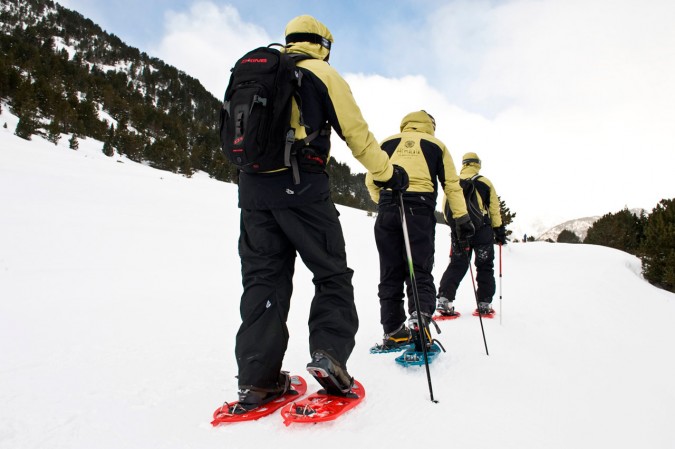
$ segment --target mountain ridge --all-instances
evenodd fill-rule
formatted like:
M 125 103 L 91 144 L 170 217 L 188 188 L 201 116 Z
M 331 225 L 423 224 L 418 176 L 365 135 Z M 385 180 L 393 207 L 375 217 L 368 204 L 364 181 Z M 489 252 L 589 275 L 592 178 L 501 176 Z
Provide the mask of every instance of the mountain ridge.
M 159 169 L 190 176 L 199 170 L 220 181 L 237 183 L 237 170 L 226 158 L 220 149 L 219 122 L 221 102 L 205 89 L 198 80 L 184 72 L 124 42 L 85 17 L 50 0 L 0 0 L 0 98 L 19 119 L 15 133 L 28 141 L 34 135 L 44 136 L 54 144 L 65 135 L 72 139 L 71 148 L 76 149 L 78 138 L 89 137 L 103 142 L 102 150 L 107 156 L 117 153 Z M 367 210 L 375 210 L 364 184 L 365 174 L 353 174 L 348 165 L 334 160 L 326 167 L 332 187 L 331 195 L 336 203 Z
M 578 218 L 566 221 L 549 229 L 537 237 L 536 238 L 537 241 L 546 241 L 550 239 L 555 242 L 562 231 L 565 230 L 575 233 L 580 239 L 582 242 L 586 237 L 588 231 L 598 219 L 602 218 L 602 215 L 593 216 Z M 646 211 L 642 208 L 633 208 L 628 210 L 638 216 Z

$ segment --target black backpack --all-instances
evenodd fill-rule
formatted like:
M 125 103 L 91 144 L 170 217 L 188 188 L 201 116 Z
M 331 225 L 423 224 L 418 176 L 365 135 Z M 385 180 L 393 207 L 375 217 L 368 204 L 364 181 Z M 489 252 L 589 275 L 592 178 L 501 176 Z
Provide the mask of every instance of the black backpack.
M 481 182 L 476 182 L 482 175 L 477 175 L 466 179 L 460 179 L 460 186 L 462 187 L 468 213 L 476 231 L 480 229 L 484 226 L 491 223 L 489 216 L 483 212 L 479 205 L 477 197 L 480 195 L 484 207 L 488 207 L 490 198 L 490 191 L 488 186 Z M 447 200 L 445 206 L 446 217 L 451 217 L 451 212 Z
M 298 148 L 307 144 L 319 134 L 318 130 L 296 143 L 294 130 L 290 125 L 292 101 L 294 97 L 301 111 L 301 102 L 297 89 L 301 85 L 302 73 L 296 66 L 296 61 L 310 57 L 305 55 L 284 53 L 272 47 L 281 44 L 272 44 L 267 47 L 260 47 L 249 52 L 239 59 L 233 68 L 225 95 L 220 117 L 220 136 L 222 150 L 230 162 L 243 172 L 256 173 L 287 167 L 292 167 L 295 183 L 299 183 L 299 176 L 296 152 Z M 299 123 L 303 123 L 301 115 Z

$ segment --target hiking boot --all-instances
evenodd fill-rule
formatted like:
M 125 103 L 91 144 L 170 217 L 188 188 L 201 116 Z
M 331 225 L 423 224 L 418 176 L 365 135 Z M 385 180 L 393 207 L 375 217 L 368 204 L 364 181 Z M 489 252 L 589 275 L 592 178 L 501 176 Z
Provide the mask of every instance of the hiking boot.
M 478 313 L 482 315 L 487 315 L 493 313 L 494 311 L 491 306 L 491 302 L 479 302 L 478 305 Z
M 438 304 L 436 309 L 439 314 L 446 316 L 452 316 L 456 315 L 455 309 L 452 301 L 447 298 L 443 297 L 438 297 Z
M 409 344 L 412 338 L 410 329 L 403 324 L 399 328 L 394 331 L 390 333 L 385 333 L 383 338 L 382 349 L 395 349 Z
M 408 321 L 408 326 L 413 333 L 419 326 L 417 312 L 413 311 Z M 422 325 L 427 327 L 431 319 L 431 314 L 425 313 L 421 313 L 422 319 Z
M 350 376 L 344 367 L 324 350 L 318 350 L 313 353 L 311 362 L 307 364 L 307 370 L 319 383 L 325 389 L 326 393 L 331 395 L 346 396 L 350 393 L 354 383 L 354 379 Z
M 279 376 L 276 387 L 270 388 L 243 387 L 239 387 L 238 402 L 228 408 L 229 414 L 242 414 L 255 409 L 284 395 L 291 390 L 291 379 L 288 372 L 282 371 Z
M 420 332 L 420 328 L 425 332 L 426 340 L 426 346 L 428 349 L 431 345 L 431 341 L 432 339 L 430 334 L 428 325 L 431 320 L 431 315 L 422 312 L 421 327 L 419 321 L 416 311 L 411 314 L 408 323 L 412 336 L 412 340 L 415 346 L 415 351 L 423 351 L 422 342 L 422 338 Z

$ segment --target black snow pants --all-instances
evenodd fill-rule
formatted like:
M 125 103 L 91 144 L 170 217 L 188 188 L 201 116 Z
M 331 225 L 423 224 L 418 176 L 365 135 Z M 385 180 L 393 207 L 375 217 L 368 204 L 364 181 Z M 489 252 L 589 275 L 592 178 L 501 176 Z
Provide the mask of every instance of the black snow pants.
M 451 253 L 450 262 L 441 279 L 439 287 L 439 295 L 454 301 L 458 287 L 469 268 L 470 257 L 475 254 L 477 292 L 478 302 L 491 302 L 495 291 L 493 230 L 489 225 L 485 225 L 477 231 L 473 237 L 469 239 L 470 251 L 467 255 L 466 249 L 460 247 L 455 229 L 451 230 Z
M 415 309 L 399 205 L 394 203 L 382 204 L 378 205 L 378 214 L 374 229 L 380 264 L 380 279 L 378 294 L 380 302 L 381 322 L 385 333 L 393 332 L 406 321 L 404 297 L 404 286 L 405 284 L 408 301 L 408 313 L 411 314 Z M 436 305 L 435 286 L 432 272 L 434 261 L 436 219 L 432 208 L 427 205 L 417 205 L 413 204 L 405 204 L 406 220 L 410 243 L 414 276 L 419 296 L 420 308 L 423 313 L 433 314 Z
M 344 238 L 338 212 L 331 200 L 327 199 L 299 207 L 267 210 L 241 210 L 239 250 L 241 260 L 243 291 L 240 307 L 242 323 L 236 336 L 235 353 L 239 369 L 238 382 L 240 387 L 272 388 L 276 385 L 289 339 L 287 323 L 293 286 L 294 266 L 297 252 L 313 275 L 314 293 L 309 314 L 309 354 L 319 349 L 325 350 L 346 368 L 346 363 L 354 347 L 358 323 L 352 283 L 353 271 L 347 265 Z

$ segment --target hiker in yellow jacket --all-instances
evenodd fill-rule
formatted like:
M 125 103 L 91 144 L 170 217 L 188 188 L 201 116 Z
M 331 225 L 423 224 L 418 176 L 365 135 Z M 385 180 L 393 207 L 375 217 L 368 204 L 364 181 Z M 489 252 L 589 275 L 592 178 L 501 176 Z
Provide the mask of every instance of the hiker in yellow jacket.
M 472 183 L 475 194 L 466 201 L 470 216 L 474 222 L 475 234 L 467 239 L 455 233 L 453 226 L 455 214 L 450 205 L 446 202 L 444 213 L 446 220 L 451 227 L 451 257 L 450 262 L 440 281 L 437 311 L 444 315 L 455 315 L 454 301 L 457 289 L 468 269 L 472 252 L 475 252 L 476 279 L 477 285 L 477 310 L 482 316 L 494 314 L 491 304 L 495 290 L 494 265 L 494 240 L 501 244 L 506 244 L 506 233 L 501 218 L 499 198 L 492 182 L 487 178 L 479 174 L 481 167 L 481 161 L 476 153 L 470 152 L 463 156 L 462 167 L 459 175 L 463 184 Z
M 306 130 L 321 131 L 317 137 L 297 151 L 297 172 L 282 166 L 264 173 L 238 173 L 239 205 L 241 212 L 239 246 L 243 291 L 240 304 L 242 322 L 236 336 L 235 354 L 238 365 L 239 400 L 229 412 L 237 414 L 258 408 L 284 394 L 289 386 L 289 375 L 281 370 L 289 338 L 286 322 L 290 308 L 295 261 L 298 254 L 312 273 L 315 292 L 309 313 L 309 350 L 312 358 L 306 368 L 331 395 L 349 395 L 354 381 L 347 371 L 347 361 L 354 347 L 359 322 L 355 305 L 352 281 L 353 270 L 347 266 L 344 236 L 335 206 L 331 200 L 326 165 L 329 158 L 331 128 L 345 141 L 355 157 L 377 181 L 395 190 L 404 189 L 405 172 L 399 167 L 394 167 L 370 131 L 345 79 L 327 63 L 334 38 L 325 25 L 311 16 L 305 15 L 292 19 L 286 26 L 286 52 L 309 56 L 297 63 L 303 79 L 298 89 L 301 102 L 293 105 L 290 124 L 295 130 L 295 140 L 307 137 Z
M 434 118 L 424 110 L 408 113 L 402 120 L 399 133 L 384 140 L 380 146 L 389 156 L 392 163 L 404 168 L 409 177 L 409 187 L 402 195 L 413 263 L 413 270 L 418 292 L 421 312 L 426 326 L 434 311 L 436 303 L 436 293 L 432 272 L 434 260 L 436 218 L 435 213 L 439 182 L 456 219 L 457 233 L 467 239 L 473 232 L 473 226 L 468 215 L 463 193 L 452 158 L 444 143 L 434 136 L 436 125 Z M 380 280 L 378 291 L 384 337 L 382 345 L 384 349 L 393 348 L 409 343 L 411 339 L 411 331 L 406 325 L 406 315 L 404 299 L 404 285 L 407 286 L 408 308 L 413 340 L 419 343 L 415 330 L 418 326 L 412 294 L 412 289 L 403 232 L 399 198 L 389 189 L 379 187 L 371 174 L 366 174 L 366 183 L 371 197 L 378 205 L 378 213 L 374 228 L 380 263 Z

